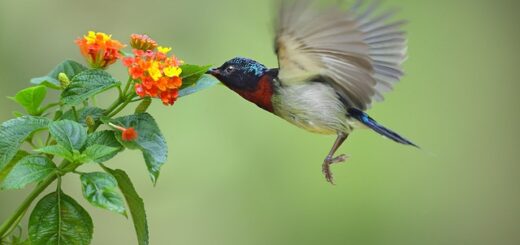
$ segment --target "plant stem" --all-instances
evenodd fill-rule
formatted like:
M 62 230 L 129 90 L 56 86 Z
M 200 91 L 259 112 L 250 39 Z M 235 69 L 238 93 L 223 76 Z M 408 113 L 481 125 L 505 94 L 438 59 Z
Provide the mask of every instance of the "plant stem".
M 123 95 L 129 94 L 128 93 L 128 91 L 133 83 L 133 81 L 132 77 L 129 77 L 127 81 L 127 83 L 124 90 L 123 91 Z
M 60 170 L 58 173 L 49 175 L 39 184 L 36 187 L 9 218 L 0 226 L 0 241 L 4 238 L 16 227 L 23 217 L 34 200 L 51 184 L 58 178 L 73 171 L 82 164 L 73 164 L 67 161 L 63 161 L 58 168 Z M 111 117 L 115 115 L 124 109 L 131 102 L 135 95 L 129 92 L 132 84 L 132 80 L 130 77 L 124 91 L 123 96 L 118 97 L 116 101 L 105 110 L 104 115 Z M 96 131 L 100 124 L 98 124 L 92 128 L 91 132 Z M 77 111 L 73 108 L 76 119 L 78 118 Z
M 51 103 L 42 108 L 41 108 L 39 113 L 42 114 L 47 111 L 47 110 L 60 105 L 62 103 L 57 102 L 55 103 Z
M 79 122 L 79 118 L 78 113 L 75 106 L 72 106 L 72 109 L 75 121 L 78 122 Z
M 118 93 L 120 98 L 123 97 L 123 92 L 121 88 L 121 86 L 117 86 Z
M 112 117 L 114 116 L 123 110 L 128 104 L 132 102 L 133 96 L 134 95 L 130 95 L 123 103 L 123 104 L 108 115 L 108 117 Z

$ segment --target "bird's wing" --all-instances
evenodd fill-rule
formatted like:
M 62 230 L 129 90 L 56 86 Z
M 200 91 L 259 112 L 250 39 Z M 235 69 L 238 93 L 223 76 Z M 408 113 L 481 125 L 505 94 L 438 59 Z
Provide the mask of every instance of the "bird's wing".
M 393 86 L 403 75 L 402 63 L 405 61 L 407 48 L 405 32 L 401 29 L 405 21 L 390 21 L 394 15 L 395 11 L 382 12 L 378 14 L 374 13 L 378 6 L 378 0 L 366 6 L 359 1 L 348 10 L 344 10 L 338 5 L 327 8 L 320 8 L 312 4 L 310 0 L 290 1 L 282 1 L 279 16 L 276 26 L 275 48 L 278 56 L 279 68 L 279 78 L 282 85 L 288 85 L 304 81 L 318 76 L 334 87 L 348 106 L 354 107 L 362 110 L 369 108 L 372 102 L 383 100 L 383 93 L 391 90 Z

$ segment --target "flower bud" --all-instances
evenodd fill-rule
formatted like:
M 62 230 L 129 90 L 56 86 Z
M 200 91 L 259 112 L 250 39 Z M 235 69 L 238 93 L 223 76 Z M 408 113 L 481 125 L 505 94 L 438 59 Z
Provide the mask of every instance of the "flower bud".
M 157 45 L 156 41 L 155 41 L 148 36 L 143 34 L 132 34 L 131 37 L 130 43 L 131 47 L 138 50 L 147 51 L 149 50 L 152 51 L 156 49 L 158 45 Z
M 86 117 L 86 125 L 90 128 L 95 126 L 96 124 L 96 123 L 93 117 L 89 115 L 89 116 Z
M 60 83 L 62 89 L 65 89 L 70 85 L 70 81 L 68 77 L 65 73 L 62 72 L 58 74 L 58 79 Z

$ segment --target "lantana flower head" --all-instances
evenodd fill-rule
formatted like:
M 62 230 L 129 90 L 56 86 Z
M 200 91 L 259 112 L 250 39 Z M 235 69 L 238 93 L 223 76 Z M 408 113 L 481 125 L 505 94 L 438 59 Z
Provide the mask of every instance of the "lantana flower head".
M 128 67 L 129 74 L 132 78 L 139 81 L 135 84 L 135 93 L 141 97 L 151 97 L 160 98 L 165 105 L 173 105 L 178 97 L 178 91 L 182 84 L 182 78 L 180 77 L 182 70 L 180 66 L 183 63 L 173 55 L 168 56 L 168 54 L 171 50 L 171 48 L 158 46 L 156 50 L 146 50 L 134 49 L 133 51 L 134 57 L 125 57 L 123 60 L 124 65 Z
M 121 57 L 119 52 L 125 45 L 118 41 L 111 38 L 111 36 L 104 33 L 100 32 L 89 31 L 87 35 L 86 35 L 81 38 L 76 39 L 75 43 L 79 46 L 82 55 L 84 56 L 91 67 L 104 69 L 115 62 Z

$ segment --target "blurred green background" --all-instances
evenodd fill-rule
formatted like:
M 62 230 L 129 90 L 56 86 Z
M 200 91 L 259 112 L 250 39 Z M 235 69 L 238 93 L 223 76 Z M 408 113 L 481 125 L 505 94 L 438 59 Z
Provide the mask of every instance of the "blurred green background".
M 150 183 L 139 152 L 127 152 L 108 165 L 127 170 L 145 201 L 152 244 L 520 244 L 520 213 L 518 143 L 517 123 L 520 118 L 517 73 L 519 46 L 519 1 L 467 0 L 448 1 L 387 0 L 384 5 L 401 7 L 400 16 L 409 20 L 409 59 L 406 64 L 407 75 L 386 100 L 369 111 L 373 117 L 421 145 L 423 151 L 398 145 L 369 131 L 357 131 L 338 152 L 352 155 L 348 163 L 333 167 L 337 186 L 328 185 L 321 173 L 321 164 L 335 137 L 310 134 L 262 111 L 221 85 L 178 101 L 174 107 L 166 107 L 156 102 L 151 109 L 169 142 L 170 157 L 155 188 Z M 125 42 L 131 33 L 147 33 L 161 44 L 173 46 L 176 54 L 189 63 L 218 65 L 223 61 L 238 55 L 254 58 L 270 66 L 276 66 L 276 59 L 272 52 L 272 4 L 268 1 L 212 0 L 142 1 L 35 1 L 1 0 L 0 8 L 0 99 L 0 121 L 10 119 L 12 110 L 21 110 L 6 98 L 28 85 L 29 78 L 45 74 L 58 63 L 67 58 L 82 60 L 72 40 L 89 30 L 104 31 Z M 77 198 L 93 217 L 95 228 L 93 244 L 136 244 L 132 223 L 123 217 L 91 206 L 81 198 L 79 182 L 75 175 L 65 178 L 65 192 Z M 29 191 L 0 192 L 0 222 L 12 213 Z M 126 76 L 121 64 L 110 69 L 122 79 Z

